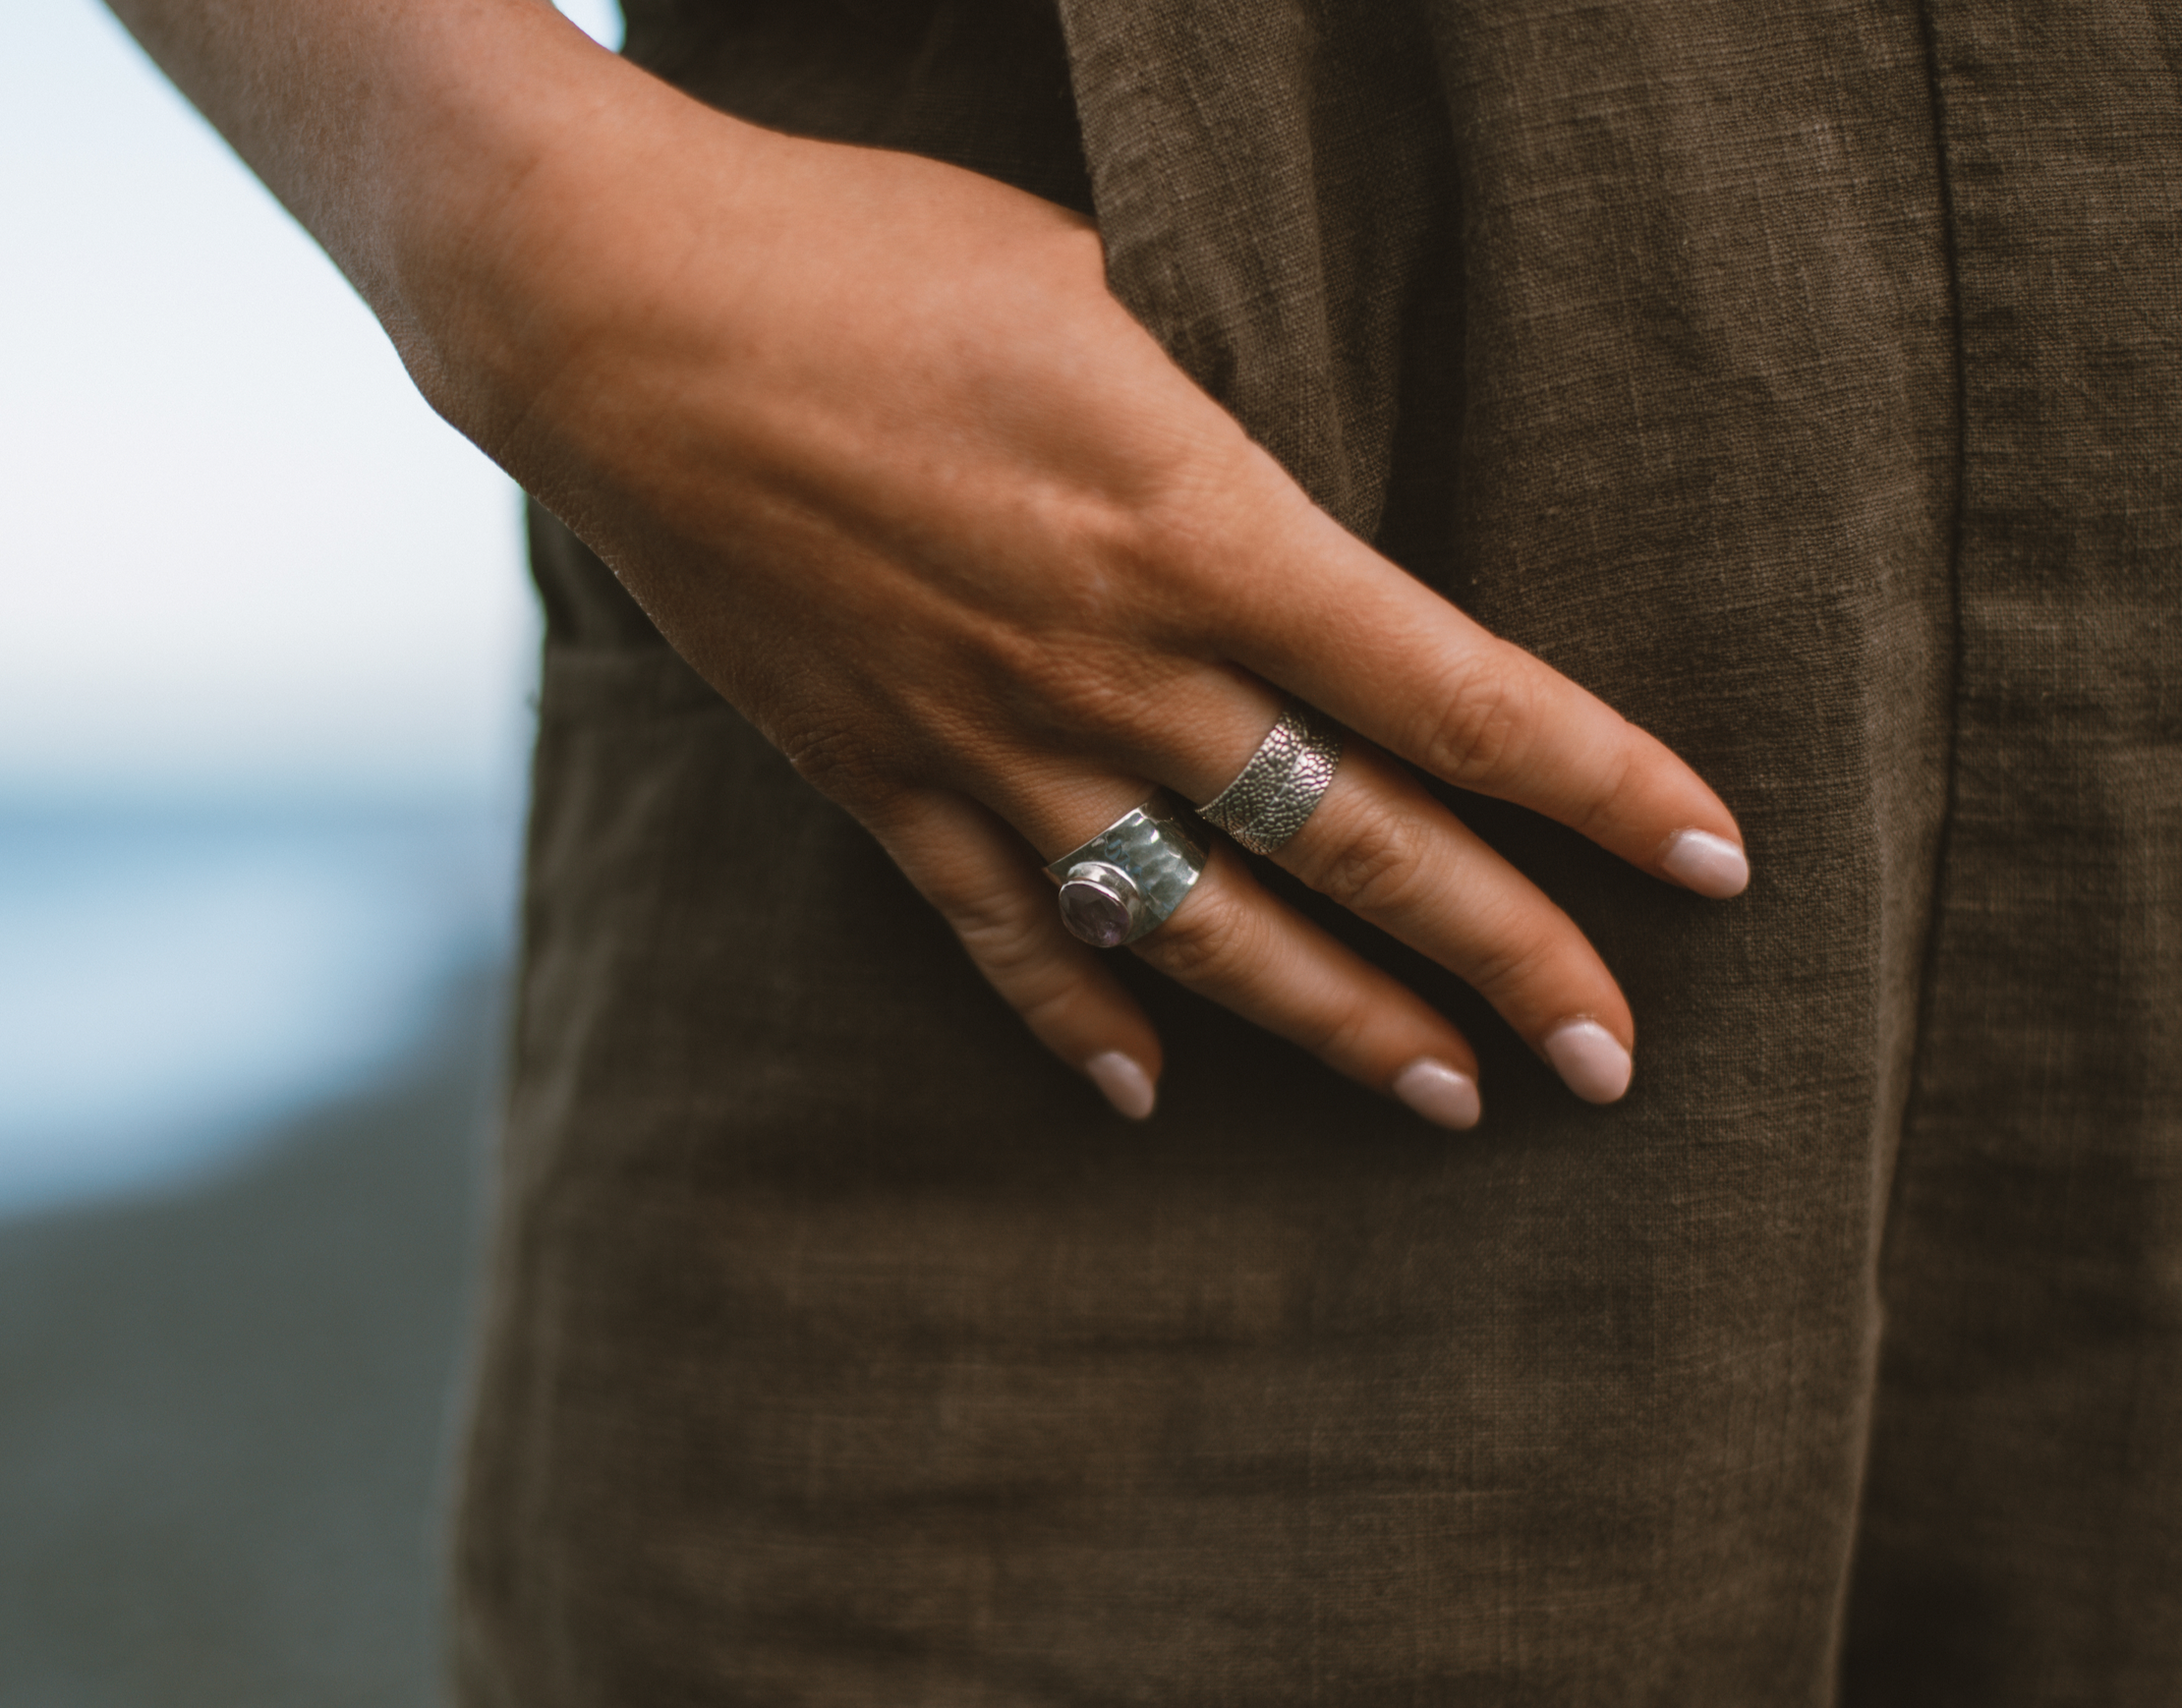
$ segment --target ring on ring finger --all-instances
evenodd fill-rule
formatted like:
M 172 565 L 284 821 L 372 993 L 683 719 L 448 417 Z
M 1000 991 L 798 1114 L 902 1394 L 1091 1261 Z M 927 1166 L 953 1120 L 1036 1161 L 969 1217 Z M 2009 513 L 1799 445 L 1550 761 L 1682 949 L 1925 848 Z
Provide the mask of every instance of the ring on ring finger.
M 1102 831 L 1045 868 L 1060 888 L 1059 903 L 1064 927 L 1074 936 L 1095 947 L 1110 948 L 1133 942 L 1159 928 L 1180 904 L 1205 869 L 1207 851 L 1180 820 L 1177 803 L 1164 791 L 1159 791 Z

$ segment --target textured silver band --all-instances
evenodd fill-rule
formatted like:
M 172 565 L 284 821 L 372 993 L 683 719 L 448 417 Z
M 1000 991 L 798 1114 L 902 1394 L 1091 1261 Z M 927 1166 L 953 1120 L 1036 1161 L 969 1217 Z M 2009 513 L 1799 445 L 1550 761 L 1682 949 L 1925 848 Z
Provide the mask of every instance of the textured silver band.
M 1208 854 L 1180 819 L 1178 803 L 1162 790 L 1085 843 L 1050 864 L 1045 871 L 1061 887 L 1060 903 L 1064 924 L 1079 939 L 1103 949 L 1132 942 L 1157 929 L 1178 907 L 1203 871 Z
M 1287 843 L 1305 824 L 1332 783 L 1344 750 L 1340 729 L 1308 707 L 1292 703 L 1235 778 L 1214 800 L 1196 809 L 1199 816 L 1255 854 L 1271 854 Z

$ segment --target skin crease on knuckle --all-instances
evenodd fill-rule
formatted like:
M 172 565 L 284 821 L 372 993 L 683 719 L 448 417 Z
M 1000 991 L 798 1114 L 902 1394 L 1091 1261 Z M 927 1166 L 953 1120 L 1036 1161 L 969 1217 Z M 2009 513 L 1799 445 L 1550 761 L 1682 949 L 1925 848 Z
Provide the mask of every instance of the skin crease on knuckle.
M 1027 978 L 1004 983 L 996 977 L 995 984 L 1034 1034 L 1044 1037 L 1062 1030 L 1077 1013 L 1087 993 L 1083 981 L 1062 963 L 1050 959 L 1026 964 Z
M 1371 1047 L 1373 1036 L 1383 1030 L 1384 1016 L 1378 1005 L 1361 993 L 1349 993 L 1333 1006 L 1315 1009 L 1309 1022 L 1294 1034 L 1294 1042 L 1318 1057 L 1349 1072 L 1364 1072 L 1366 1062 L 1376 1053 Z M 1384 1071 L 1369 1076 L 1384 1078 Z
M 1093 754 L 1110 761 L 1123 753 L 1137 752 L 1161 726 L 1155 711 L 1177 672 L 1177 661 L 1100 638 L 1077 645 L 1026 645 L 1019 649 L 1007 683 L 998 691 L 1026 727 L 1056 749 Z
M 1585 811 L 1575 819 L 1571 827 L 1587 837 L 1609 846 L 1623 838 L 1616 833 L 1635 826 L 1642 815 L 1646 797 L 1657 792 L 1657 785 L 1667 780 L 1665 770 L 1643 736 L 1632 726 L 1624 725 L 1619 732 L 1621 739 L 1601 762 L 1602 781 L 1589 800 Z M 1642 857 L 1649 858 L 1653 851 L 1646 847 Z
M 1370 812 L 1347 815 L 1341 825 L 1326 826 L 1333 834 L 1313 844 L 1313 856 L 1291 862 L 1292 868 L 1305 882 L 1349 910 L 1366 917 L 1405 907 L 1422 872 L 1431 838 L 1418 802 L 1401 801 Z
M 1465 980 L 1534 1045 L 1556 1024 L 1574 1018 L 1618 1019 L 1622 1005 L 1610 987 L 1597 992 L 1582 963 L 1572 964 L 1568 946 L 1552 933 L 1522 932 L 1512 924 L 1491 934 L 1492 945 L 1469 962 L 1463 971 Z
M 1009 993 L 1009 998 L 1019 1009 L 1036 996 L 1023 988 L 1040 966 L 1051 965 L 1041 920 L 1033 920 L 1020 893 L 997 891 L 973 882 L 929 891 L 969 952 L 996 986 Z
M 1226 991 L 1251 979 L 1263 967 L 1263 931 L 1240 895 L 1229 887 L 1200 882 L 1196 894 L 1158 931 L 1134 945 L 1137 954 L 1164 974 L 1190 988 Z
M 880 769 L 875 765 L 864 726 L 856 720 L 835 720 L 796 725 L 774 734 L 774 740 L 800 776 L 823 794 L 854 811 L 882 794 Z
M 1464 671 L 1439 702 L 1440 709 L 1421 743 L 1425 767 L 1446 780 L 1491 793 L 1501 792 L 1496 785 L 1516 773 L 1532 713 L 1522 677 L 1490 667 L 1494 661 L 1490 654 Z

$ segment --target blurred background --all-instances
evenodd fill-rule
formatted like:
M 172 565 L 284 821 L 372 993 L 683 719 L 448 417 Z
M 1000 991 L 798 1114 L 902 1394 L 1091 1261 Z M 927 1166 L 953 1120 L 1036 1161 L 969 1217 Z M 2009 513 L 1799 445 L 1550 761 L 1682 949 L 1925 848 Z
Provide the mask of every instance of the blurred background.
M 0 1702 L 14 1708 L 425 1704 L 437 1689 L 443 1509 L 478 1261 L 510 935 L 537 621 L 521 569 L 518 497 L 503 477 L 421 403 L 373 320 L 330 265 L 92 0 L 50 0 L 10 13 L 0 64 L 0 496 L 10 531 L 0 564 Z M 597 37 L 618 40 L 610 0 L 564 7 Z

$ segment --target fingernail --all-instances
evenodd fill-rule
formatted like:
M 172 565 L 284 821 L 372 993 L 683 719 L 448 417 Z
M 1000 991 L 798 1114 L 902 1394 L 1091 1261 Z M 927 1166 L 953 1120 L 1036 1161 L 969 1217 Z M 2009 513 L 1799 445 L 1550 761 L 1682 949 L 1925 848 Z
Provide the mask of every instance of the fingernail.
M 1108 1052 L 1095 1056 L 1084 1063 L 1084 1070 L 1118 1112 L 1132 1120 L 1142 1120 L 1153 1112 L 1156 1103 L 1156 1090 L 1150 1077 L 1134 1059 L 1119 1052 Z
M 1600 1105 L 1615 1102 L 1627 1091 L 1634 1067 L 1630 1053 L 1604 1027 L 1592 1020 L 1575 1020 L 1565 1023 L 1543 1039 L 1543 1051 L 1570 1089 L 1586 1101 Z
M 1421 1116 L 1444 1127 L 1460 1130 L 1473 1127 L 1481 1116 L 1481 1100 L 1474 1079 L 1433 1058 L 1423 1057 L 1408 1064 L 1395 1077 L 1391 1088 L 1397 1097 Z
M 1696 829 L 1685 829 L 1672 836 L 1660 861 L 1663 871 L 1697 893 L 1712 898 L 1726 898 L 1741 893 L 1750 881 L 1750 865 L 1743 849 L 1726 838 Z

